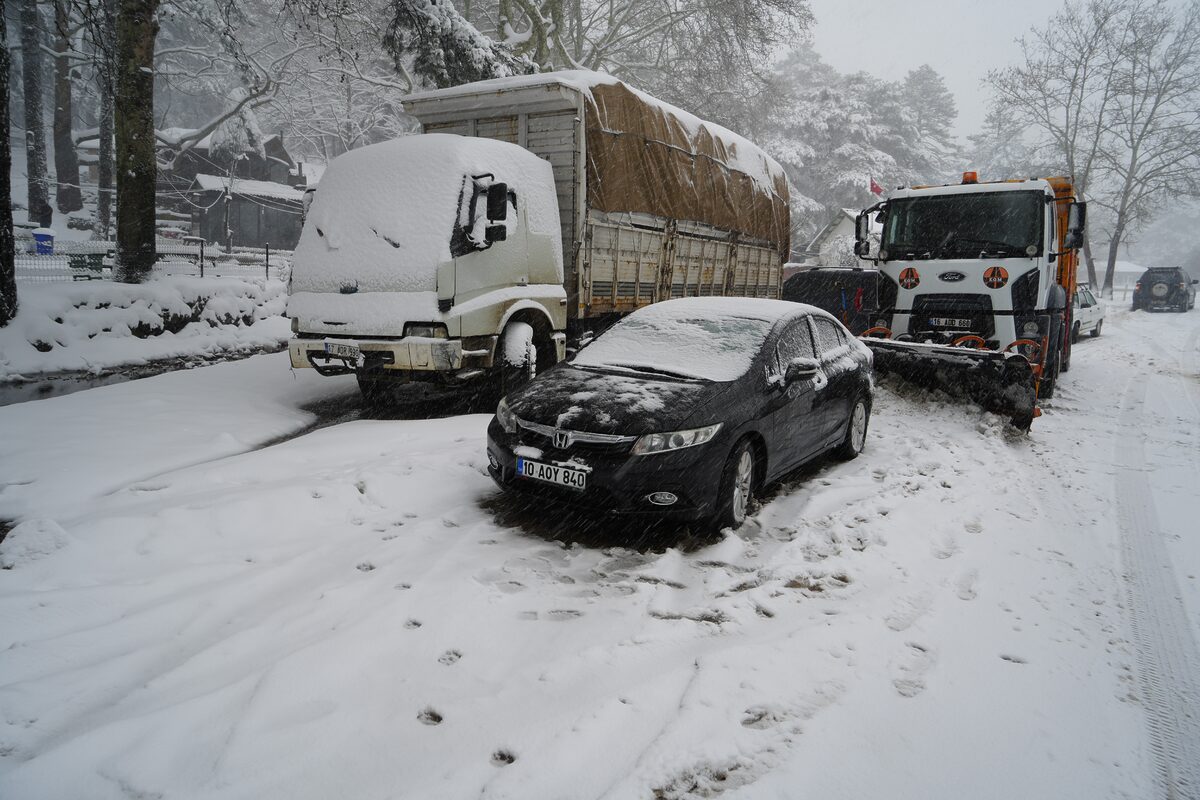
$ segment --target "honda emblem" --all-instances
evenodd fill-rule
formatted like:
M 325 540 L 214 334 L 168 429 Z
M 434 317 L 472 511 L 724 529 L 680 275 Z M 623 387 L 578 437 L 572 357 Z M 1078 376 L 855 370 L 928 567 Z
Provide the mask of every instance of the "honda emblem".
M 573 434 L 569 431 L 559 430 L 555 430 L 553 436 L 553 444 L 556 449 L 563 450 L 567 449 L 573 444 Z

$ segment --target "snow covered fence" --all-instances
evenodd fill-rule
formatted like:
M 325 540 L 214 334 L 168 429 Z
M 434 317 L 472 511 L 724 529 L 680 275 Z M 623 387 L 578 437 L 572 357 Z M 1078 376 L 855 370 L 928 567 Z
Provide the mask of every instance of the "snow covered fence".
M 107 368 L 169 358 L 217 356 L 232 352 L 251 352 L 278 348 L 288 337 L 288 324 L 283 315 L 286 305 L 286 282 L 278 278 L 206 277 L 164 274 L 144 284 L 134 285 L 100 281 L 34 284 L 22 287 L 17 318 L 0 332 L 0 380 L 41 373 L 75 370 L 98 372 Z

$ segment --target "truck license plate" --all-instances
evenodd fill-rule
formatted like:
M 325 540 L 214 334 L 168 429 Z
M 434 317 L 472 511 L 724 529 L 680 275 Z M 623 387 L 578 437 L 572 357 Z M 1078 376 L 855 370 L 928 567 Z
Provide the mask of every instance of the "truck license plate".
M 566 487 L 577 490 L 582 490 L 586 488 L 587 473 L 583 471 L 561 466 L 546 464 L 519 458 L 517 458 L 517 474 L 522 477 Z
M 930 325 L 932 326 L 956 329 L 969 329 L 971 325 L 971 320 L 959 318 L 950 318 L 934 317 L 929 320 Z
M 361 356 L 361 351 L 357 344 L 351 343 L 341 343 L 326 341 L 324 344 L 324 350 L 328 355 L 351 360 L 356 360 Z

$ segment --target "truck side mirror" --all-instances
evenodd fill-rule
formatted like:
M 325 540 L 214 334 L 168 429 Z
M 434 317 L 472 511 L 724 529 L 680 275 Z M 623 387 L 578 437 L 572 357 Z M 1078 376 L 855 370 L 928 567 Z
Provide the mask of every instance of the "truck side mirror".
M 1078 201 L 1071 204 L 1068 213 L 1068 223 L 1063 245 L 1065 249 L 1075 249 L 1083 246 L 1083 240 L 1086 224 L 1086 217 L 1087 205 L 1085 201 Z
M 867 213 L 863 212 L 858 214 L 855 220 L 855 238 L 854 251 L 855 255 L 864 258 L 868 256 L 870 244 L 869 241 L 869 219 Z
M 494 222 L 506 220 L 508 215 L 508 184 L 498 182 L 490 185 L 487 190 L 487 219 Z
M 507 235 L 507 228 L 503 225 L 491 225 L 486 227 L 485 232 L 486 241 L 489 245 L 496 242 L 506 241 Z

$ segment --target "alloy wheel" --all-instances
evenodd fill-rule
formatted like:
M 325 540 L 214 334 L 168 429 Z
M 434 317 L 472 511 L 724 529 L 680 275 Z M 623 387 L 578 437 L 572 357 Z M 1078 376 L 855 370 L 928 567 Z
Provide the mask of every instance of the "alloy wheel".
M 753 458 L 751 452 L 747 449 L 742 452 L 737 463 L 734 479 L 732 510 L 734 520 L 739 524 L 744 520 L 747 514 L 753 483 Z
M 865 439 L 867 427 L 867 414 L 865 405 L 862 401 L 858 401 L 855 406 L 851 422 L 852 429 L 851 438 L 852 446 L 855 452 L 861 452 L 865 444 Z

